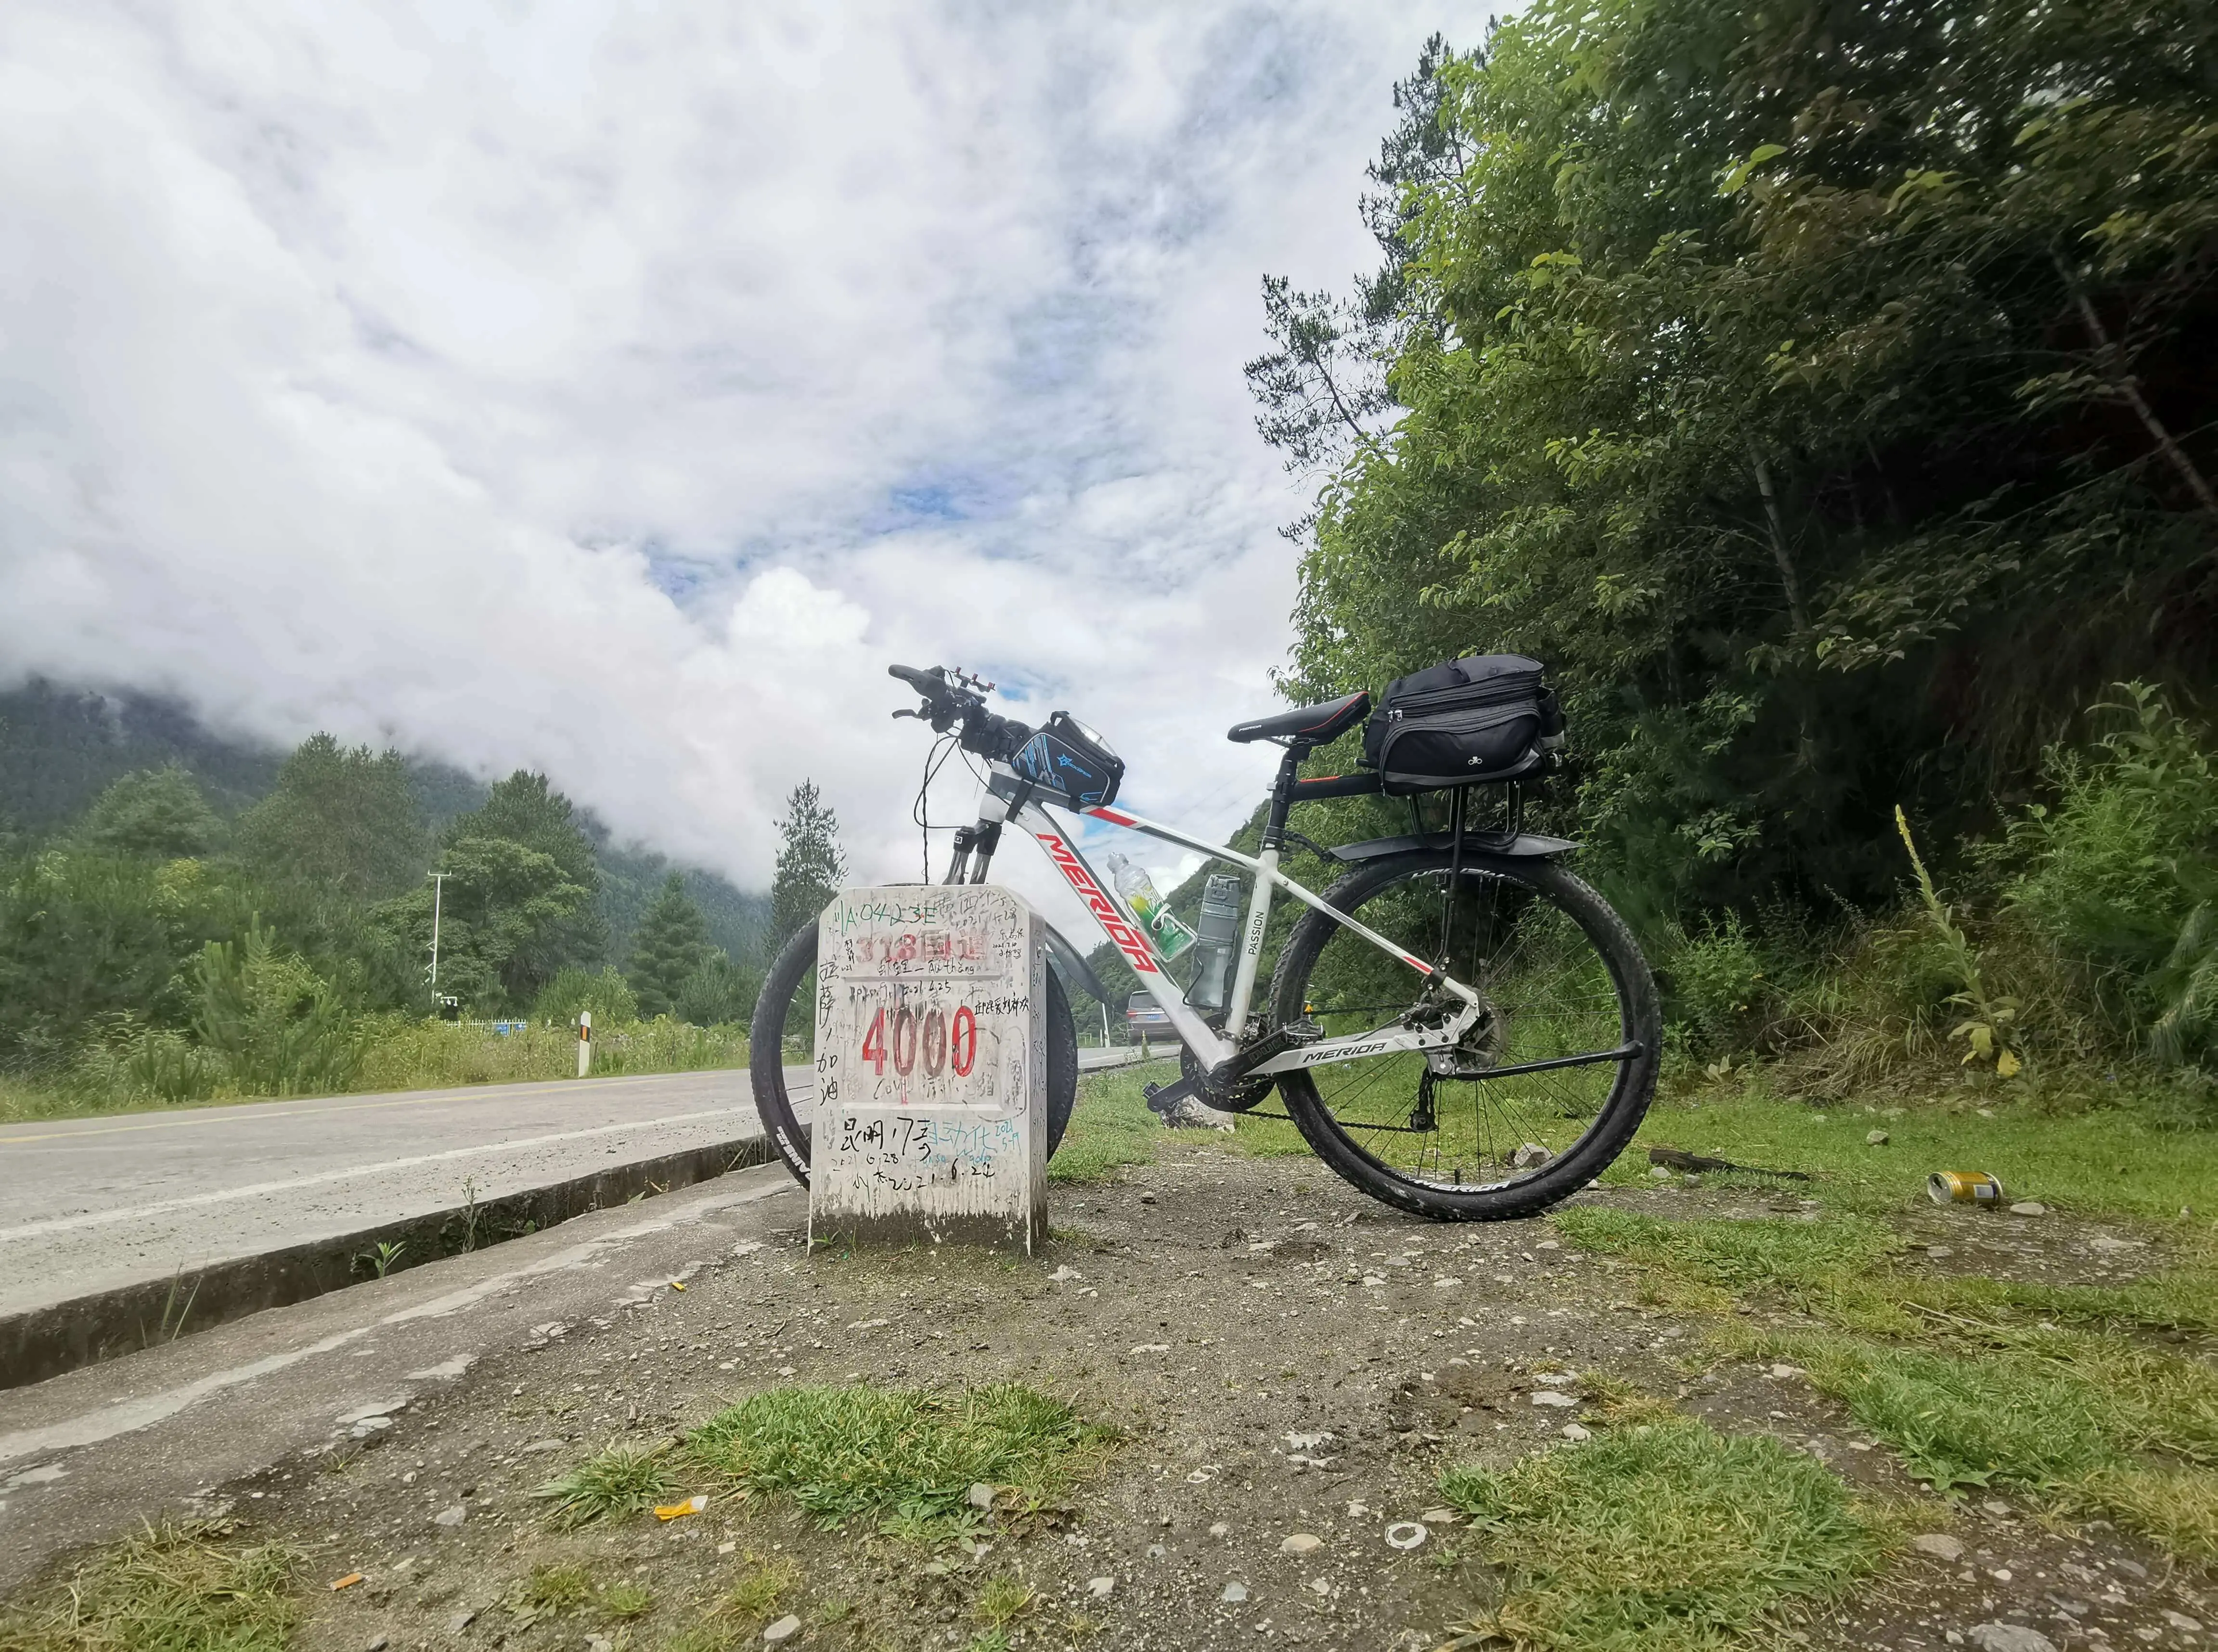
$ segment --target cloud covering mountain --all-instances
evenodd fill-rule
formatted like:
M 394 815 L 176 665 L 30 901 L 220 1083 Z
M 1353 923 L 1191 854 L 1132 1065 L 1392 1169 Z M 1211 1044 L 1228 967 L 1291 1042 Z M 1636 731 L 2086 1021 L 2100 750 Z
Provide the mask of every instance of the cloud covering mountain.
M 1295 552 L 1274 531 L 1304 501 L 1255 434 L 1238 366 L 1261 348 L 1257 279 L 1267 268 L 1335 285 L 1374 258 L 1353 207 L 1398 77 L 1434 27 L 1475 40 L 1480 12 L 1351 0 L 1261 6 L 939 4 L 178 5 L 17 0 L 0 18 L 0 685 L 34 675 L 178 694 L 220 729 L 288 742 L 319 727 L 489 770 L 536 764 L 622 832 L 757 886 L 766 881 L 778 800 L 804 775 L 825 785 L 866 876 L 917 875 L 908 801 L 925 752 L 885 663 L 963 663 L 1001 681 L 1024 715 L 1064 704 L 1107 732 L 1131 763 L 1136 806 L 1218 828 L 1247 814 L 1269 759 L 1222 743 L 1226 724 L 1266 708 L 1286 642 Z M 969 789 L 945 783 L 933 806 L 952 819 Z

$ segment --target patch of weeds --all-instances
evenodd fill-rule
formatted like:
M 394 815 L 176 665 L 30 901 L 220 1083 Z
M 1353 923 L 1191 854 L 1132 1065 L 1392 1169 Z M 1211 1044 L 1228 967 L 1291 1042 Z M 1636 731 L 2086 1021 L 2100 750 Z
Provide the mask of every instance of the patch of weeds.
M 1633 1384 L 1604 1372 L 1593 1372 L 1582 1378 L 1591 1404 L 1591 1418 L 1611 1428 L 1672 1421 L 1679 1414 L 1674 1406 Z
M 767 1618 L 778 1602 L 802 1582 L 799 1570 L 791 1562 L 778 1560 L 753 1565 L 726 1596 L 722 1608 L 741 1619 Z
M 1560 1210 L 1552 1219 L 1553 1225 L 1581 1247 L 1662 1270 L 1688 1282 L 1729 1292 L 1771 1290 L 1799 1302 L 1812 1288 L 1824 1288 L 1840 1277 L 1869 1273 L 1902 1247 L 1887 1224 L 1870 1218 L 1842 1216 L 1819 1222 L 1787 1219 L 1674 1221 L 1606 1207 L 1589 1206 Z
M 1032 1587 L 1011 1574 L 1000 1574 L 986 1581 L 975 1605 L 974 1612 L 978 1620 L 993 1629 L 1006 1629 L 1032 1606 L 1036 1595 Z
M 519 1627 L 525 1628 L 576 1610 L 592 1599 L 592 1581 L 585 1568 L 573 1563 L 534 1566 L 528 1577 L 518 1581 L 511 1590 L 504 1604 Z
M 2173 1553 L 2209 1560 L 2218 1557 L 2218 1476 L 2204 1469 L 2156 1468 L 2135 1465 L 2096 1470 L 2072 1488 L 2066 1503 L 2081 1513 L 2103 1513 L 2120 1525 L 2140 1531 Z
M 2047 1500 L 2064 1513 L 2102 1513 L 2182 1555 L 2218 1557 L 2218 1375 L 2197 1361 L 2149 1352 L 2110 1338 L 2049 1330 L 2011 1336 L 1967 1349 L 1893 1346 L 1834 1333 L 1796 1333 L 1747 1338 L 1750 1347 L 1805 1366 L 1813 1384 L 1846 1404 L 1861 1426 L 1900 1453 L 1909 1471 L 1939 1491 L 2004 1485 Z
M 1312 1149 L 1291 1121 L 1250 1113 L 1237 1116 L 1230 1145 L 1248 1157 L 1267 1158 L 1312 1155 Z M 1283 1104 L 1267 1102 L 1266 1106 Z
M 1067 1130 L 1049 1164 L 1048 1175 L 1051 1181 L 1080 1184 L 1104 1181 L 1123 1166 L 1155 1162 L 1165 1130 L 1159 1118 L 1145 1107 L 1143 1083 L 1161 1080 L 1162 1074 L 1153 1067 L 1124 1069 L 1081 1080 Z
M 2004 1281 L 1977 1276 L 1948 1276 L 1892 1280 L 1893 1294 L 1905 1304 L 1952 1314 L 1977 1314 L 1998 1321 L 2051 1320 L 2115 1330 L 2218 1332 L 2218 1275 L 2205 1269 L 2172 1271 L 2117 1286 L 2064 1285 Z
M 2210 1234 L 2209 1189 L 2218 1183 L 2218 1129 L 2168 1128 L 2135 1099 L 2149 1081 L 2126 1073 L 2114 1084 L 2098 1075 L 2091 1086 L 2112 1102 L 2073 1117 L 2054 1117 L 2010 1086 L 1936 1080 L 1924 1099 L 1891 1117 L 1848 1100 L 1817 1106 L 1767 1093 L 1763 1073 L 1743 1092 L 1659 1097 L 1629 1150 L 1602 1178 L 1606 1185 L 1647 1185 L 1646 1146 L 1669 1145 L 1739 1163 L 1816 1172 L 1818 1180 L 1792 1186 L 1833 1208 L 1881 1215 L 1920 1203 L 1926 1173 L 1935 1167 L 1983 1169 L 1998 1177 L 2016 1198 L 2034 1198 L 2076 1214 L 2139 1219 Z M 1706 1177 L 1716 1184 L 1781 1191 L 1766 1178 Z M 1881 1148 L 1866 1145 L 1865 1135 L 1874 1126 L 1887 1129 L 1892 1142 Z M 2197 1212 L 2187 1223 L 2178 1216 L 2183 1206 Z
M 846 1621 L 852 1617 L 856 1610 L 855 1602 L 846 1599 L 835 1597 L 826 1600 L 817 1607 L 814 1615 L 815 1622 L 821 1626 L 833 1626 Z
M 995 1628 L 980 1631 L 966 1645 L 963 1652 L 1010 1652 L 1012 1643 L 1008 1635 L 1005 1630 Z
M 750 1550 L 743 1556 L 749 1568 L 734 1586 L 694 1623 L 664 1643 L 661 1652 L 728 1652 L 752 1641 L 803 1582 L 799 1567 L 783 1558 L 763 1562 Z
M 680 1631 L 663 1643 L 660 1652 L 734 1652 L 734 1638 L 728 1628 L 711 1622 L 697 1624 Z
M 649 1588 L 635 1581 L 623 1580 L 607 1585 L 600 1593 L 597 1606 L 601 1617 L 613 1622 L 627 1622 L 646 1615 L 654 1607 L 654 1595 Z
M 1484 1628 L 1521 1645 L 1554 1649 L 1712 1649 L 1838 1598 L 1880 1566 L 1891 1544 L 1889 1523 L 1856 1502 L 1835 1475 L 1768 1437 L 1729 1438 L 1692 1419 L 1679 1418 L 1613 1430 L 1587 1445 L 1530 1456 L 1507 1470 L 1453 1468 L 1440 1479 L 1442 1495 L 1471 1516 L 1474 1531 L 1505 1575 L 1505 1598 Z
M 1083 1455 L 1107 1435 L 1081 1422 L 1069 1405 L 1019 1383 L 997 1383 L 952 1395 L 857 1385 L 789 1386 L 758 1393 L 715 1417 L 687 1437 L 693 1457 L 757 1490 L 783 1492 L 828 1529 L 870 1516 L 888 1523 L 911 1537 L 951 1533 L 970 1516 L 966 1493 L 975 1482 L 1047 1493 L 1066 1482 Z
M 46 1599 L 26 1602 L 0 1612 L 0 1652 L 283 1652 L 300 1613 L 291 1588 L 300 1556 L 283 1544 L 240 1545 L 229 1541 L 237 1528 L 226 1522 L 163 1523 L 96 1554 Z
M 550 1517 L 557 1525 L 572 1528 L 608 1517 L 641 1511 L 669 1499 L 678 1488 L 660 1446 L 645 1447 L 615 1444 L 535 1489 L 533 1496 L 553 1503 Z

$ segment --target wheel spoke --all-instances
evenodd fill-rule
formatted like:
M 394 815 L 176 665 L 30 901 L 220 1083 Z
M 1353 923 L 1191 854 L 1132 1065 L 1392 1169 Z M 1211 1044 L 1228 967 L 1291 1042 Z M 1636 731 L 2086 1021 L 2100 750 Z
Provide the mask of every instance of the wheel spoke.
M 1642 1037 L 1620 995 L 1619 976 L 1585 912 L 1600 911 L 1608 932 L 1623 933 L 1589 891 L 1548 867 L 1530 874 L 1494 864 L 1450 880 L 1438 857 L 1412 856 L 1401 869 L 1381 869 L 1348 900 L 1333 897 L 1333 906 L 1409 952 L 1438 957 L 1449 976 L 1479 991 L 1487 1012 L 1459 1049 L 1427 1055 L 1393 1050 L 1286 1075 L 1280 1084 L 1316 1141 L 1343 1141 L 1360 1160 L 1344 1172 L 1367 1186 L 1374 1176 L 1417 1193 L 1441 1190 L 1483 1201 L 1509 1197 L 1605 1127 L 1622 1140 L 1628 1096 L 1636 1121 L 1653 1080 L 1654 1030 Z M 1394 962 L 1344 927 L 1319 919 L 1280 962 L 1301 970 L 1279 1002 L 1316 1005 L 1310 1016 L 1335 1038 L 1385 1030 L 1362 1018 L 1385 1016 L 1404 1024 L 1411 1010 L 1457 1007 L 1431 987 L 1413 1000 L 1395 1001 Z M 1447 1064 L 1430 1082 L 1430 1117 L 1422 1104 L 1428 1060 Z M 1539 1148 L 1538 1162 L 1511 1163 L 1527 1143 Z

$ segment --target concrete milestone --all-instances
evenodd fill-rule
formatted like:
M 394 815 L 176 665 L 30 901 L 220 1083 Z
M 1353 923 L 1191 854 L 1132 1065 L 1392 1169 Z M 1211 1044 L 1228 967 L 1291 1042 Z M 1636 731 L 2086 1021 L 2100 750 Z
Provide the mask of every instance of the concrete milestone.
M 992 886 L 895 886 L 843 890 L 820 919 L 815 1070 L 817 1097 L 811 1167 L 810 1240 L 959 1242 L 1031 1249 L 1046 1238 L 1045 956 L 1041 918 L 1013 891 Z

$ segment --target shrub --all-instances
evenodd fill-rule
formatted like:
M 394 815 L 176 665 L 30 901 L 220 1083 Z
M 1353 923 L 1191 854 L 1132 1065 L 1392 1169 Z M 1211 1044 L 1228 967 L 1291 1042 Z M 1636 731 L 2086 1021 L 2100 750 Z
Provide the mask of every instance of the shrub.
M 1704 1054 L 1750 1048 L 1769 1018 L 1775 1000 L 1775 986 L 1767 969 L 1767 963 L 1738 914 L 1732 914 L 1700 937 L 1685 939 L 1670 955 L 1663 967 L 1673 1030 L 1692 1049 Z
M 2053 749 L 2047 770 L 2060 795 L 2054 807 L 2036 805 L 2010 829 L 2006 851 L 2021 869 L 2005 888 L 2005 900 L 2032 930 L 2086 970 L 2103 1002 L 2171 1062 L 2186 1061 L 2209 1049 L 2218 1013 L 2218 770 L 2207 732 L 2175 716 L 2160 695 L 2143 684 L 2125 684 L 2122 701 L 2101 708 L 2125 715 L 2128 725 L 2103 738 L 2091 758 Z
M 567 967 L 560 970 L 539 994 L 532 1008 L 532 1019 L 573 1024 L 581 1011 L 591 1010 L 598 1026 L 629 1026 L 639 1019 L 639 1001 L 630 985 L 611 967 L 593 974 L 575 967 Z
M 275 937 L 255 921 L 236 943 L 210 942 L 203 950 L 197 968 L 200 1002 L 195 1024 L 202 1045 L 221 1055 L 239 1086 L 250 1093 L 288 1094 L 347 1088 L 360 1064 L 362 1043 L 354 1020 L 332 988 L 295 954 L 278 950 Z

